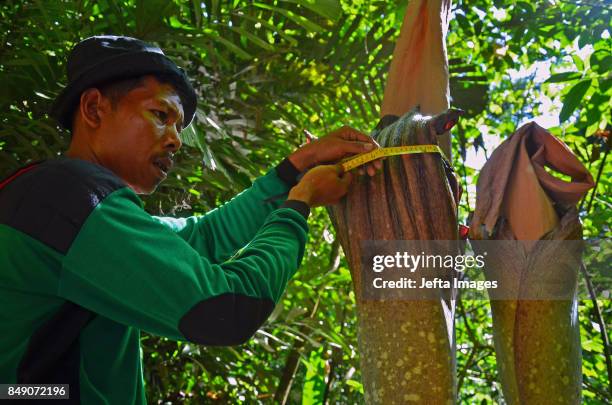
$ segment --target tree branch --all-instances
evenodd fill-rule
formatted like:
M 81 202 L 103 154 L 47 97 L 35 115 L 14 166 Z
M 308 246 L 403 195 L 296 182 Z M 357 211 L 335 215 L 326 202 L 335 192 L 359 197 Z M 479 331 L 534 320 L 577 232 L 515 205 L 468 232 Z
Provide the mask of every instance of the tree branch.
M 587 206 L 586 212 L 589 212 L 591 208 L 594 198 L 597 192 L 597 188 L 602 175 L 603 169 L 605 165 L 608 154 L 610 149 L 608 148 L 605 153 L 600 166 L 598 172 L 595 183 L 589 202 Z
M 341 350 L 335 347 L 332 347 L 332 355 L 330 359 L 330 369 L 324 392 L 322 404 L 325 405 L 328 403 L 329 395 L 331 389 L 332 381 L 334 377 L 335 369 L 338 363 L 341 359 Z M 346 306 L 343 306 L 342 314 L 340 321 L 340 336 L 343 332 L 345 318 L 346 314 Z
M 469 356 L 464 366 L 461 371 L 458 375 L 457 392 L 460 392 L 462 385 L 468 369 L 473 359 L 476 354 L 476 349 L 479 344 L 468 320 L 466 311 L 461 298 L 459 298 L 457 307 L 462 317 L 463 317 L 466 328 L 466 331 L 473 345 L 470 351 Z
M 593 304 L 595 313 L 599 326 L 604 348 L 604 354 L 606 363 L 608 378 L 608 388 L 610 396 L 612 397 L 612 356 L 610 352 L 610 343 L 608 335 L 607 336 L 606 326 L 599 306 L 597 300 L 590 277 L 583 262 L 581 264 L 581 270 L 586 282 L 587 288 Z

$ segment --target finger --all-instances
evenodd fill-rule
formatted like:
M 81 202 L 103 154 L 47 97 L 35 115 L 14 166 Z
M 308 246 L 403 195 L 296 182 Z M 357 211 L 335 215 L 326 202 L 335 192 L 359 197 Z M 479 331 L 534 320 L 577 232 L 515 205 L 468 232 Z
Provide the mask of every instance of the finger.
M 365 171 L 363 167 L 360 167 L 358 170 L 358 174 L 361 176 L 365 174 Z
M 342 176 L 345 172 L 344 173 L 344 168 L 341 164 L 337 164 L 332 166 L 335 168 L 336 172 L 339 176 Z
M 378 146 L 376 142 L 369 136 L 353 128 L 346 126 L 344 126 L 337 131 L 337 135 L 343 139 L 347 140 L 356 141 L 374 144 Z
M 353 177 L 352 173 L 348 172 L 347 172 L 343 174 L 344 175 L 340 178 L 340 182 L 347 190 L 350 185 L 353 179 Z
M 345 141 L 347 140 L 341 142 L 340 147 L 342 152 L 346 157 L 346 155 L 359 154 L 367 152 L 374 150 L 377 147 L 371 143 L 362 142 L 356 141 Z
M 373 165 L 368 165 L 366 170 L 367 170 L 368 175 L 371 177 L 375 176 L 376 172 L 375 167 L 374 169 Z
M 358 141 L 367 143 L 372 144 L 378 146 L 374 139 L 367 135 L 358 131 L 355 131 L 353 135 L 355 140 Z
M 377 171 L 378 170 L 382 170 L 383 166 L 383 164 L 382 159 L 378 159 L 373 162 L 373 163 Z

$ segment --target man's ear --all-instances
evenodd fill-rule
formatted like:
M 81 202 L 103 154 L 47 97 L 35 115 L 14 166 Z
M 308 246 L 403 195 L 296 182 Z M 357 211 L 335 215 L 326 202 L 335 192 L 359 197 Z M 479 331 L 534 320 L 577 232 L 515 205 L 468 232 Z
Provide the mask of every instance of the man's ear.
M 79 114 L 82 121 L 88 126 L 92 128 L 98 128 L 101 124 L 102 118 L 108 110 L 108 101 L 97 88 L 90 88 L 81 93 L 79 108 Z

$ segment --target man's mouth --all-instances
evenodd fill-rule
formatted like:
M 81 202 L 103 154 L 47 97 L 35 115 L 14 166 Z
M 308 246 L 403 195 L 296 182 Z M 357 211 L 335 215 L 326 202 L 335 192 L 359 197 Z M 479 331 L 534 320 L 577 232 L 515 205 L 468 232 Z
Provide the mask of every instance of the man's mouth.
M 158 157 L 153 161 L 153 165 L 157 167 L 162 173 L 166 177 L 168 173 L 171 169 L 173 165 L 173 161 L 171 158 L 167 157 Z

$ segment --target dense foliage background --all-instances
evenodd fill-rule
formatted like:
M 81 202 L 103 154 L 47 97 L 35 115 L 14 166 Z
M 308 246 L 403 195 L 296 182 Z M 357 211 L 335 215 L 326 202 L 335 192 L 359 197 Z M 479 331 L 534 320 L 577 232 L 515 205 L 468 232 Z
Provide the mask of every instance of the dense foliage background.
M 59 130 L 45 114 L 65 80 L 64 65 L 67 52 L 77 41 L 95 34 L 124 34 L 155 42 L 188 71 L 200 95 L 196 123 L 182 133 L 185 144 L 179 156 L 178 168 L 155 195 L 146 198 L 147 209 L 154 214 L 182 215 L 201 214 L 227 200 L 304 141 L 304 130 L 320 136 L 344 123 L 368 132 L 376 123 L 388 66 L 407 1 L 343 0 L 210 0 L 198 1 L 126 0 L 73 1 L 7 0 L 0 5 L 0 177 L 29 161 L 57 156 L 66 146 L 70 135 Z M 587 238 L 609 238 L 612 209 L 609 153 L 610 147 L 612 75 L 610 2 L 597 0 L 509 2 L 497 0 L 459 0 L 454 2 L 448 42 L 453 104 L 469 112 L 453 134 L 454 165 L 462 175 L 466 189 L 460 213 L 463 221 L 474 206 L 474 186 L 479 168 L 494 146 L 513 133 L 518 125 L 536 117 L 573 149 L 597 180 L 597 187 L 579 204 Z M 304 264 L 270 319 L 248 344 L 233 348 L 208 348 L 143 335 L 146 381 L 150 402 L 272 402 L 288 395 L 288 403 L 363 403 L 355 332 L 356 312 L 349 273 L 324 209 L 318 211 L 310 218 L 311 236 Z M 496 375 L 489 304 L 482 301 L 461 301 L 457 320 L 459 385 L 462 403 L 503 403 Z M 582 299 L 579 306 L 583 349 L 584 399 L 589 404 L 612 403 L 612 366 L 606 333 L 612 323 L 612 305 L 603 273 L 590 268 L 580 282 L 589 281 L 598 300 Z M 610 278 L 609 260 L 604 270 Z

